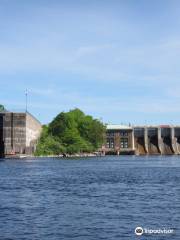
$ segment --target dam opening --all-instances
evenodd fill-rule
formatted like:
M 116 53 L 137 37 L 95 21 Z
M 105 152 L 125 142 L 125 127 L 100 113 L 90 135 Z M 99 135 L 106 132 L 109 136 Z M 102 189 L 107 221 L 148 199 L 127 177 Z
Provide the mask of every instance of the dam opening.
M 176 127 L 175 126 L 174 131 L 175 145 L 176 153 L 179 154 L 180 154 L 180 128 Z
M 162 138 L 161 145 L 161 153 L 166 155 L 170 155 L 174 153 L 173 146 L 172 148 L 171 132 L 171 128 L 169 127 L 162 127 L 161 130 L 161 140 Z
M 160 151 L 158 143 L 158 128 L 148 128 L 148 153 L 151 154 L 160 154 Z
M 0 158 L 3 158 L 4 156 L 4 148 L 3 133 L 3 115 L 0 115 Z
M 147 153 L 145 145 L 145 129 L 143 128 L 134 128 L 134 137 L 135 151 L 137 155 L 145 155 Z
M 107 145 L 102 148 L 105 153 L 111 153 L 112 152 L 119 155 L 123 153 L 125 154 L 132 153 L 130 154 L 143 155 L 147 154 L 152 155 L 157 155 L 161 154 L 163 155 L 180 154 L 180 126 L 178 125 L 172 126 L 174 125 L 152 125 L 142 126 L 138 125 L 134 126 L 116 125 L 107 125 L 106 135 Z M 110 144 L 111 139 L 113 136 L 113 143 L 115 144 Z M 117 140 L 118 137 L 118 142 Z

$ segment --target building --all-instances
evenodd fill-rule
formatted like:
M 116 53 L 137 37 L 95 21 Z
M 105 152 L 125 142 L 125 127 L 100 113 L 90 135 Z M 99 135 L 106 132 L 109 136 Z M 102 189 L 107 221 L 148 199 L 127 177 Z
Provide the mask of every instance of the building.
M 157 126 L 135 126 L 113 125 L 107 125 L 106 136 L 106 146 L 103 146 L 103 152 L 106 154 L 130 154 L 143 155 L 147 154 L 152 155 L 162 154 L 165 155 L 176 154 L 180 154 L 180 126 L 163 125 Z
M 30 155 L 34 153 L 36 147 L 37 141 L 40 135 L 42 127 L 40 122 L 33 116 L 30 113 L 26 112 L 19 112 L 19 113 L 4 111 L 5 112 L 0 112 L 0 157 L 2 157 L 8 155 L 18 155 L 25 154 Z
M 105 154 L 133 154 L 134 152 L 134 144 L 133 133 L 133 129 L 131 126 L 119 125 L 107 125 L 106 135 L 106 139 Z

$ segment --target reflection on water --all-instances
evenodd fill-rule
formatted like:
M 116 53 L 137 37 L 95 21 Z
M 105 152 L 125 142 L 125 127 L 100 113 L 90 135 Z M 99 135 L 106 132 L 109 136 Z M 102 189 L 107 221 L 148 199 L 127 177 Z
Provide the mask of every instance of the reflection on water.
M 0 162 L 0 239 L 27 240 L 57 240 L 61 239 L 65 240 L 74 239 L 80 240 L 105 239 L 111 240 L 132 239 L 138 239 L 134 233 L 134 229 L 138 226 L 149 228 L 171 228 L 175 229 L 175 234 L 170 236 L 155 236 L 149 235 L 139 239 L 180 239 L 180 157 L 173 156 L 171 157 L 157 156 L 153 157 L 119 156 L 81 159 L 48 159 L 6 160 Z

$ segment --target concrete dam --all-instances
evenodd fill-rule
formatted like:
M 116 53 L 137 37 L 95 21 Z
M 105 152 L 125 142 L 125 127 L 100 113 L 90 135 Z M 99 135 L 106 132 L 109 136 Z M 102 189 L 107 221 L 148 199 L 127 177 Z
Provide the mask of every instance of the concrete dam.
M 124 154 L 147 155 L 174 155 L 172 154 L 180 155 L 180 126 L 165 125 L 155 126 L 137 126 L 115 125 L 106 125 L 106 141 L 104 145 L 99 149 L 102 153 L 106 155 L 111 154 L 118 154 L 116 155 Z M 36 147 L 42 128 L 41 123 L 33 116 L 27 112 L 16 112 L 0 111 L 0 158 L 10 156 L 33 155 L 36 149 Z
M 1 110 L 0 115 L 0 158 L 2 158 L 6 156 L 10 156 L 31 155 L 33 154 L 36 148 L 37 142 L 41 132 L 42 127 L 40 122 L 33 116 L 29 113 L 27 112 L 10 112 L 6 111 L 2 112 Z
M 105 154 L 126 154 L 147 155 L 145 154 L 154 155 L 169 155 L 176 154 L 176 155 L 180 154 L 180 126 L 161 125 L 159 126 L 135 126 L 113 125 L 107 125 L 106 142 L 106 146 L 102 147 Z

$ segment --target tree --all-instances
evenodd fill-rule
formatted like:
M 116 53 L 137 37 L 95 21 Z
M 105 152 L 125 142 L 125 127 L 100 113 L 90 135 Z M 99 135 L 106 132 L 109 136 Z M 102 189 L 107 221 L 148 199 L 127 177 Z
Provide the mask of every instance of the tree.
M 105 131 L 105 127 L 99 120 L 95 119 L 88 115 L 85 115 L 80 109 L 75 109 L 68 112 L 62 112 L 56 116 L 52 122 L 48 126 L 44 126 L 37 148 L 36 153 L 38 155 L 47 155 L 65 153 L 73 154 L 74 153 L 87 152 L 91 152 L 96 150 L 102 145 L 104 141 Z
M 62 154 L 66 152 L 66 150 L 62 145 L 60 141 L 53 137 L 48 134 L 48 126 L 44 125 L 42 131 L 41 136 L 39 140 L 37 145 L 35 154 L 36 156 L 45 155 L 55 155 Z
M 5 107 L 4 106 L 0 104 L 0 111 L 5 111 Z

